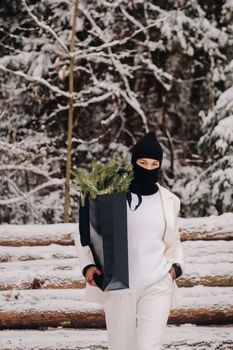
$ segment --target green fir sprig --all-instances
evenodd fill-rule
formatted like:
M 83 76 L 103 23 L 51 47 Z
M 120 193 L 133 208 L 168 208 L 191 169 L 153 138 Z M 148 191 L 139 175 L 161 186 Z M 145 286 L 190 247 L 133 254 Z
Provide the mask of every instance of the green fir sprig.
M 91 171 L 89 172 L 85 170 L 80 171 L 78 170 L 73 171 L 74 178 L 73 185 L 75 187 L 80 191 L 81 195 L 81 205 L 84 206 L 85 204 L 85 199 L 88 193 L 92 199 L 96 199 L 97 195 L 109 194 L 117 192 L 127 192 L 130 184 L 133 178 L 133 172 L 132 167 L 127 158 L 128 157 L 121 157 L 107 162 L 106 163 L 92 162 Z

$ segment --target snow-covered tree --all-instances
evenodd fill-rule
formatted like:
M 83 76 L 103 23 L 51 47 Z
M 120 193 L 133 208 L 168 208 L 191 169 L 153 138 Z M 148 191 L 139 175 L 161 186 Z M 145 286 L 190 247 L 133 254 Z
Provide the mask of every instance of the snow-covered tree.
M 233 83 L 233 60 L 225 69 L 227 79 L 226 86 L 231 85 L 227 90 L 220 94 L 214 107 L 206 115 L 202 112 L 199 112 L 203 122 L 202 127 L 205 134 L 199 139 L 198 147 L 206 165 L 204 168 L 196 167 L 195 176 L 190 178 L 186 177 L 185 184 L 182 191 L 184 202 L 189 208 L 190 212 L 199 213 L 199 215 L 221 214 L 227 211 L 232 211 L 233 195 Z
M 197 146 L 202 128 L 202 119 L 198 116 L 201 109 L 206 116 L 214 108 L 215 100 L 226 90 L 225 67 L 230 63 L 231 47 L 231 1 L 220 1 L 211 4 L 207 1 L 156 1 L 152 0 L 88 1 L 81 0 L 76 33 L 76 45 L 74 51 L 74 128 L 72 165 L 88 167 L 92 159 L 106 160 L 116 155 L 127 152 L 139 136 L 149 129 L 154 129 L 162 143 L 165 151 L 163 177 L 165 184 L 180 193 L 184 186 L 180 185 L 180 178 L 190 179 L 194 172 L 205 171 L 205 161 Z M 0 10 L 2 59 L 0 57 L 2 95 L 1 100 L 2 104 L 0 131 L 1 140 L 9 157 L 0 164 L 16 166 L 31 165 L 47 171 L 49 177 L 59 180 L 64 179 L 65 169 L 68 100 L 69 54 L 70 34 L 73 2 L 65 0 L 19 1 L 5 0 Z M 40 209 L 36 220 L 31 211 L 25 214 L 25 222 L 34 220 L 43 221 L 63 219 L 60 215 L 60 209 L 54 209 L 54 215 L 40 206 L 44 195 L 51 198 L 50 209 L 63 204 L 60 194 L 52 197 L 51 193 L 62 193 L 54 186 L 30 196 Z M 16 161 L 11 153 L 12 146 L 19 153 L 22 142 L 30 136 L 34 147 L 30 151 L 31 155 Z M 24 177 L 18 172 L 16 177 L 13 170 L 8 169 L 4 177 L 14 178 L 15 186 L 26 195 L 28 191 Z M 12 221 L 15 216 L 15 206 L 4 204 L 0 209 L 2 222 Z M 34 179 L 34 173 L 29 172 L 33 184 L 29 191 L 48 181 L 42 177 Z M 48 140 L 42 159 L 38 138 L 32 135 L 40 135 Z M 14 197 L 14 192 L 1 192 L 1 198 L 9 200 Z M 72 204 L 72 219 L 76 219 L 76 206 Z M 26 202 L 21 200 L 17 206 L 18 213 Z M 192 204 L 184 209 L 183 215 L 188 215 Z M 73 196 L 72 203 L 76 203 L 78 198 Z M 202 207 L 196 212 L 202 214 Z M 56 162 L 56 172 L 52 163 Z
M 202 172 L 198 178 L 198 187 L 195 193 L 194 200 L 200 207 L 207 208 L 206 212 L 207 214 L 215 212 L 218 214 L 222 214 L 223 212 L 232 210 L 233 196 L 233 86 L 221 94 L 214 107 L 203 120 L 203 127 L 206 132 L 201 138 L 199 144 L 201 150 L 204 154 L 205 160 L 209 166 Z

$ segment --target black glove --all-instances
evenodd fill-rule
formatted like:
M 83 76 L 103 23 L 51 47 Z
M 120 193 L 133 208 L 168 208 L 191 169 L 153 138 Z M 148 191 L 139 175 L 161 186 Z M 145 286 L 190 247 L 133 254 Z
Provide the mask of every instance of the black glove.
M 180 277 L 182 274 L 182 269 L 180 265 L 181 264 L 175 263 L 171 265 L 174 267 L 176 275 L 176 278 Z
M 104 278 L 103 273 L 100 275 L 99 275 L 96 273 L 94 273 L 93 276 L 93 278 L 97 286 L 101 289 L 103 288 L 103 280 Z

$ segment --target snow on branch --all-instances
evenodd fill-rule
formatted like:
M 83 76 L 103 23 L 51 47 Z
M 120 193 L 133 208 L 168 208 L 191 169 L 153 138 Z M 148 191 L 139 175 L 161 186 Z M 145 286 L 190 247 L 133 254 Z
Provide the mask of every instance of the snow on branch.
M 89 144 L 87 145 L 93 144 L 98 142 L 103 138 L 104 138 L 106 134 L 111 130 L 109 129 L 106 131 L 101 135 L 88 141 L 86 141 L 82 139 L 78 138 L 80 139 L 78 139 L 74 137 L 72 140 L 74 142 L 81 144 Z
M 56 187 L 60 187 L 64 185 L 65 180 L 63 179 L 52 179 L 36 187 L 32 190 L 25 194 L 24 192 L 21 196 L 19 196 L 14 198 L 4 199 L 0 199 L 0 206 L 3 206 L 13 204 L 19 202 L 28 200 L 31 196 L 43 189 L 47 187 L 56 186 Z
M 109 125 L 118 115 L 118 111 L 119 113 L 118 109 L 115 109 L 115 110 L 109 117 L 104 120 L 101 120 L 101 125 Z
M 13 188 L 15 193 L 18 197 L 18 195 L 23 195 L 23 193 L 19 188 L 17 185 L 12 179 L 4 177 L 3 179 L 3 183 L 6 182 L 8 182 L 11 186 L 11 188 Z
M 21 77 L 29 81 L 38 83 L 43 85 L 49 88 L 50 90 L 59 95 L 69 98 L 71 97 L 70 93 L 64 91 L 55 86 L 50 84 L 48 81 L 40 77 L 33 77 L 21 71 L 15 71 L 5 67 L 2 65 L 0 65 L 0 70 L 1 70 L 7 73 L 13 74 L 17 76 Z
M 85 101 L 81 101 L 73 104 L 73 106 L 74 108 L 79 107 L 86 107 L 90 104 L 94 104 L 105 100 L 112 96 L 114 94 L 111 92 L 111 91 L 98 96 L 95 96 Z M 69 109 L 69 105 L 61 106 L 60 104 L 57 109 L 49 115 L 49 118 L 53 118 L 54 117 L 60 112 L 65 111 Z
M 146 33 L 146 29 L 140 22 L 127 12 L 123 6 L 120 6 L 120 9 L 124 16 L 140 29 L 141 31 Z
M 171 81 L 172 83 L 172 76 L 156 66 L 152 61 L 150 43 L 150 39 L 147 28 L 149 27 L 149 23 L 145 28 L 142 24 L 126 11 L 123 6 L 121 6 L 121 10 L 124 16 L 141 30 L 144 32 L 146 39 L 144 43 L 144 45 L 148 48 L 148 52 L 149 58 L 147 59 L 142 56 L 139 57 L 142 62 L 148 66 L 148 68 L 152 70 L 155 77 L 163 86 L 168 92 L 170 90 L 172 86 Z M 145 3 L 144 2 L 144 7 L 145 17 L 148 24 L 149 15 L 148 17 L 147 9 Z M 170 82 L 171 83 L 168 83 L 164 82 L 164 79 Z M 153 47 L 155 47 L 155 43 L 153 43 Z M 158 42 L 158 46 L 160 45 Z
M 48 173 L 43 171 L 38 168 L 37 168 L 34 166 L 30 166 L 14 165 L 0 165 L 0 172 L 8 171 L 11 170 L 15 170 L 31 172 L 35 174 L 40 175 L 48 179 L 49 178 L 49 174 Z
M 56 86 L 51 84 L 46 80 L 40 77 L 34 77 L 25 73 L 21 71 L 17 71 L 7 68 L 0 64 L 0 70 L 1 70 L 7 73 L 13 74 L 17 76 L 21 77 L 27 80 L 28 81 L 37 83 L 45 86 L 49 88 L 50 90 L 59 95 L 69 98 L 73 97 L 74 100 L 77 100 L 81 98 L 84 93 L 86 93 L 86 91 L 82 91 L 79 93 L 74 93 L 70 94 L 70 93 L 60 89 Z M 90 89 L 87 91 L 91 91 L 91 87 Z
M 141 107 L 140 104 L 137 99 L 135 94 L 131 89 L 128 80 L 121 63 L 114 55 L 110 47 L 108 47 L 108 52 L 114 66 L 116 70 L 120 75 L 124 83 L 126 90 L 126 92 L 122 91 L 120 91 L 120 93 L 124 98 L 129 105 L 139 114 L 141 118 L 146 132 L 148 132 L 148 126 L 147 119 L 144 112 Z M 86 17 L 92 25 L 93 29 L 95 30 L 99 37 L 103 42 L 107 43 L 109 42 L 107 38 L 105 36 L 102 30 L 97 24 L 93 18 L 88 11 L 81 7 L 81 10 Z
M 136 30 L 130 35 L 122 39 L 118 40 L 114 40 L 110 42 L 105 42 L 97 47 L 89 47 L 85 50 L 79 50 L 75 51 L 70 55 L 78 56 L 83 55 L 84 58 L 86 54 L 87 54 L 91 52 L 97 52 L 107 48 L 111 48 L 118 45 L 123 45 L 136 36 L 142 32 L 146 31 L 148 29 L 152 28 L 156 26 L 161 22 L 167 20 L 171 15 L 172 14 L 167 14 L 167 15 L 160 18 L 154 21 L 150 24 L 146 26 L 143 26 L 137 30 Z M 80 9 L 84 14 L 84 15 L 88 14 L 82 6 L 80 3 Z
M 97 96 L 91 98 L 86 101 L 82 101 L 74 104 L 75 107 L 85 107 L 89 105 L 90 104 L 96 103 L 107 99 L 112 96 L 112 92 L 107 92 L 107 93 Z
M 69 54 L 69 50 L 68 49 L 64 43 L 57 35 L 55 32 L 50 26 L 43 22 L 38 19 L 31 11 L 27 5 L 26 1 L 25 0 L 21 0 L 23 5 L 27 11 L 29 15 L 39 27 L 50 33 L 61 46 L 65 51 L 65 52 Z
M 120 90 L 119 91 L 122 96 L 131 107 L 141 116 L 143 123 L 145 127 L 145 131 L 147 132 L 149 131 L 147 121 L 145 114 L 140 105 L 140 104 L 136 98 L 136 97 L 131 94 L 131 96 L 128 96 L 124 91 Z
M 169 73 L 165 72 L 160 68 L 157 67 L 150 59 L 146 59 L 142 56 L 140 56 L 142 63 L 146 64 L 149 69 L 152 70 L 153 73 L 156 79 L 162 84 L 164 88 L 168 91 L 170 90 L 172 86 L 171 81 L 172 83 L 173 77 Z M 170 83 L 166 83 L 164 80 L 164 79 L 170 82 Z

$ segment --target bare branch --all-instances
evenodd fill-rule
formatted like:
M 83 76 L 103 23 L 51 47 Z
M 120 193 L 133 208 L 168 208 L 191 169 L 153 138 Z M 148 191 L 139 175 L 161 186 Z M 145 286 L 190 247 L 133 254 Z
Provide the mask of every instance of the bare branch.
M 103 120 L 101 120 L 101 125 L 107 125 L 111 123 L 118 115 L 118 109 L 115 109 L 115 110 L 107 119 Z
M 75 93 L 71 94 L 70 93 L 60 89 L 57 87 L 51 84 L 46 80 L 40 77 L 34 77 L 27 74 L 21 71 L 15 71 L 5 67 L 6 66 L 0 65 L 0 70 L 1 70 L 7 73 L 10 73 L 23 78 L 27 80 L 28 81 L 37 83 L 45 86 L 49 88 L 50 90 L 59 95 L 69 98 L 72 96 L 74 100 L 78 100 L 82 98 L 83 95 L 92 92 L 93 87 L 89 88 L 90 89 L 83 91 L 78 92 L 80 93 L 73 92 Z
M 22 196 L 24 195 L 22 191 L 21 191 L 13 180 L 9 178 L 4 177 L 3 179 L 3 183 L 6 182 L 10 183 L 13 188 L 16 195 L 22 195 Z
M 48 25 L 45 23 L 41 21 L 32 13 L 27 4 L 25 0 L 21 0 L 23 5 L 26 9 L 31 18 L 32 18 L 37 25 L 46 31 L 50 33 L 61 46 L 68 55 L 69 55 L 69 51 L 65 44 L 64 43 L 57 35 L 53 29 Z
M 168 91 L 171 89 L 172 85 L 173 77 L 169 73 L 165 72 L 160 68 L 159 68 L 153 63 L 151 59 L 146 59 L 141 56 L 140 58 L 143 63 L 147 65 L 150 70 L 152 70 L 153 73 L 156 79 L 162 84 L 164 88 Z M 164 80 L 164 79 L 168 81 L 170 83 L 166 83 Z
M 107 133 L 111 131 L 110 127 L 105 133 L 96 138 L 94 138 L 88 141 L 83 141 L 85 140 L 78 138 L 80 139 L 74 138 L 73 137 L 72 141 L 80 144 L 88 144 L 88 145 L 96 143 L 100 141 Z
M 115 58 L 110 47 L 108 47 L 108 51 L 113 64 L 115 67 L 116 71 L 118 71 L 124 83 L 126 90 L 127 93 L 120 91 L 120 93 L 131 107 L 139 114 L 141 118 L 146 132 L 148 132 L 148 126 L 147 119 L 144 112 L 141 107 L 137 99 L 135 94 L 131 89 L 126 75 L 122 66 L 121 62 Z M 99 35 L 100 39 L 106 43 L 108 43 L 108 39 L 106 39 L 104 34 L 102 30 L 96 23 L 92 17 L 89 12 L 88 12 L 83 8 L 81 6 L 81 9 L 84 14 L 92 25 L 97 34 Z
M 8 171 L 11 170 L 15 170 L 26 171 L 31 172 L 35 174 L 40 175 L 48 179 L 49 178 L 49 174 L 33 166 L 29 166 L 17 165 L 0 165 L 0 172 Z
M 132 144 L 135 144 L 136 142 L 136 140 L 132 132 L 131 133 L 128 129 L 124 128 L 123 131 L 130 136 L 132 140 Z
M 5 44 L 5 45 L 1 43 L 0 42 L 0 46 L 7 50 L 12 51 L 15 53 L 20 53 L 20 50 L 18 50 L 10 46 Z
M 95 96 L 86 101 L 81 102 L 73 104 L 75 105 L 73 106 L 80 107 L 85 107 L 89 105 L 90 104 L 96 103 L 107 99 L 112 96 L 112 92 L 111 91 L 104 94 L 99 96 Z
M 90 52 L 95 52 L 100 51 L 106 48 L 110 48 L 119 45 L 123 45 L 136 36 L 143 31 L 147 30 L 145 29 L 153 28 L 153 27 L 158 25 L 161 22 L 167 19 L 171 16 L 171 14 L 167 14 L 167 15 L 156 20 L 152 23 L 137 30 L 129 36 L 124 38 L 120 40 L 114 40 L 110 42 L 104 42 L 104 44 L 97 47 L 89 47 L 85 50 L 79 50 L 74 52 L 73 55 L 75 56 L 84 55 Z M 80 9 L 85 15 L 84 11 L 85 12 L 87 13 L 81 4 L 80 5 Z
M 1 111 L 0 112 L 0 120 L 4 118 L 6 114 L 6 110 L 3 106 L 3 110 Z
M 135 25 L 143 32 L 145 32 L 146 35 L 146 27 L 145 27 L 138 21 L 125 10 L 123 6 L 120 6 L 120 9 L 125 17 L 127 18 Z
M 146 117 L 143 110 L 142 110 L 140 105 L 137 99 L 132 95 L 129 97 L 124 91 L 120 90 L 119 91 L 122 96 L 131 107 L 140 115 L 144 125 L 146 133 L 147 132 L 149 131 Z
M 148 59 L 145 59 L 141 57 L 142 62 L 146 64 L 147 64 L 148 68 L 152 70 L 153 73 L 156 80 L 160 82 L 163 87 L 168 91 L 170 91 L 172 87 L 172 79 L 173 79 L 172 75 L 168 73 L 163 71 L 162 69 L 157 67 L 153 62 L 153 59 L 151 47 L 150 43 L 151 43 L 149 32 L 150 31 L 146 31 L 145 36 L 146 34 L 146 40 L 145 45 L 147 46 L 148 50 Z M 149 23 L 148 4 L 147 0 L 143 3 L 144 8 L 144 12 L 147 25 Z
M 21 196 L 13 198 L 6 199 L 2 199 L 0 200 L 0 204 L 1 206 L 15 204 L 15 203 L 25 201 L 29 199 L 29 197 L 30 197 L 41 190 L 47 187 L 55 186 L 60 187 L 64 185 L 64 179 L 52 179 L 36 187 L 32 190 L 25 194 L 22 194 Z
M 29 81 L 41 84 L 47 87 L 52 91 L 57 94 L 68 98 L 70 97 L 70 95 L 69 93 L 64 91 L 53 85 L 52 85 L 46 80 L 42 78 L 38 77 L 33 77 L 20 71 L 15 71 L 5 67 L 2 65 L 0 65 L 0 70 L 1 70 L 7 73 L 13 74 L 17 76 L 21 77 Z
M 85 101 L 81 101 L 73 104 L 74 107 L 86 107 L 90 104 L 94 104 L 98 102 L 103 101 L 107 99 L 113 95 L 113 91 L 112 93 L 111 91 L 104 94 L 97 96 L 95 96 Z M 49 115 L 49 118 L 53 118 L 54 117 L 60 112 L 65 111 L 69 109 L 69 107 L 68 105 L 64 106 L 59 105 L 59 108 L 58 108 L 53 112 Z

